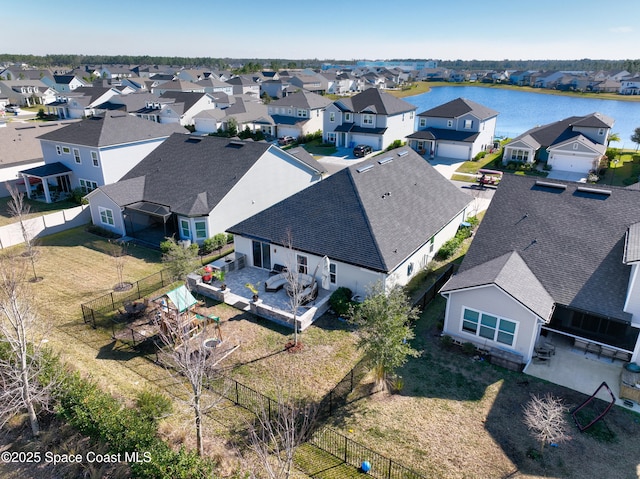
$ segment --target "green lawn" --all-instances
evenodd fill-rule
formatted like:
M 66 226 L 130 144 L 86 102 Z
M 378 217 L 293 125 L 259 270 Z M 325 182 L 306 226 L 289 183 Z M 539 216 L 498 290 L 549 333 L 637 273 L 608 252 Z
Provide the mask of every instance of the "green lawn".
M 337 150 L 334 144 L 326 144 L 322 142 L 322 139 L 315 139 L 301 146 L 310 153 L 315 156 L 330 156 L 334 154 Z
M 636 182 L 637 182 L 640 177 L 640 154 L 630 152 L 629 150 L 625 150 L 625 153 L 618 156 L 617 161 L 611 161 L 610 166 L 600 180 L 598 184 L 617 186 L 627 186 Z

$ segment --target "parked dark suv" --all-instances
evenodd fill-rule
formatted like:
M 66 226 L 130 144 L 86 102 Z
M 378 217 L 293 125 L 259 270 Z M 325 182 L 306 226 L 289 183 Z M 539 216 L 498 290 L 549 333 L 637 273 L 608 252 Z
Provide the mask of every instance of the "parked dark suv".
M 367 155 L 368 154 L 372 153 L 372 147 L 370 146 L 361 144 L 356 146 L 353 151 L 353 155 L 356 157 L 363 157 Z

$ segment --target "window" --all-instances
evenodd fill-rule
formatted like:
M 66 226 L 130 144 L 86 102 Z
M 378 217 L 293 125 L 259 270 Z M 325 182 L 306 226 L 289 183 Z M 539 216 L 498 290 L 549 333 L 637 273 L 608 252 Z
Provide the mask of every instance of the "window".
M 66 154 L 69 154 L 71 150 L 70 149 L 69 147 L 62 147 L 62 152 Z
M 337 271 L 336 264 L 334 263 L 330 263 L 329 268 L 329 275 L 330 283 L 332 284 L 336 284 Z
M 334 133 L 327 133 L 327 142 L 335 144 L 336 142 L 336 134 Z
M 62 154 L 62 150 L 61 146 L 57 145 L 55 146 L 57 155 L 61 155 Z
M 100 166 L 99 164 L 98 153 L 95 151 L 91 151 L 91 155 L 92 163 L 94 167 L 98 167 Z
M 407 275 L 409 278 L 412 274 L 414 269 L 414 263 L 412 262 L 408 264 L 407 269 Z
M 362 123 L 365 125 L 373 125 L 373 115 L 367 114 L 363 114 L 362 119 Z
M 307 274 L 308 272 L 308 260 L 306 256 L 301 255 L 297 255 L 296 257 L 298 272 L 302 274 Z
M 451 128 L 452 126 L 453 128 L 453 120 L 447 120 L 447 127 Z
M 80 187 L 83 193 L 88 193 L 92 191 L 98 187 L 98 186 L 97 182 L 89 180 L 80 179 L 79 181 Z
M 330 122 L 334 122 L 335 120 L 335 112 L 330 112 L 329 115 L 329 120 Z
M 75 162 L 80 165 L 81 161 L 79 149 L 75 148 L 74 147 L 73 151 Z
M 510 159 L 514 161 L 517 161 L 528 162 L 529 155 L 529 151 L 527 150 L 516 149 L 512 149 Z
M 598 135 L 603 136 L 605 133 L 605 129 L 603 128 L 599 128 L 598 133 Z
M 422 128 L 426 127 L 427 122 L 426 119 L 427 118 L 420 118 L 419 121 L 419 126 Z
M 253 265 L 258 268 L 271 269 L 270 248 L 269 243 L 263 243 L 256 240 L 252 241 L 253 257 Z
M 196 239 L 205 239 L 207 238 L 206 223 L 205 221 L 196 221 L 195 223 L 195 227 Z
M 346 112 L 345 115 L 345 121 L 347 122 L 351 122 L 352 120 L 351 121 L 352 116 L 350 115 L 353 115 L 349 112 Z
M 573 146 L 573 150 L 577 150 L 579 146 L 578 143 L 574 143 Z
M 414 118 L 414 111 L 411 111 L 410 114 L 410 119 L 413 120 Z
M 107 225 L 112 226 L 114 225 L 113 210 L 102 207 L 99 207 L 99 211 L 101 222 L 101 223 Z
M 297 117 L 301 118 L 305 118 L 308 116 L 307 111 L 308 110 L 302 109 L 298 109 L 297 112 Z
M 473 121 L 471 120 L 465 120 L 464 123 L 464 128 L 467 129 L 471 129 L 473 126 Z
M 517 323 L 513 321 L 493 315 L 487 313 L 483 313 L 465 308 L 463 313 L 462 324 L 462 331 L 467 332 L 485 339 L 510 346 L 514 346 Z
M 185 219 L 181 219 L 180 222 L 180 227 L 181 237 L 184 239 L 190 239 L 191 236 L 190 229 L 189 221 Z
M 430 241 L 429 242 L 429 253 L 433 253 L 434 249 L 434 247 L 435 237 L 431 237 Z

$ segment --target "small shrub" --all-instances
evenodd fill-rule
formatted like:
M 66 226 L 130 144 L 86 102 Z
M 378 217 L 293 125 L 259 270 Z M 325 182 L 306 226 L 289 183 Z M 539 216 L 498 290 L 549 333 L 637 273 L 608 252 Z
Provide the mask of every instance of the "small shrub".
M 88 225 L 86 229 L 87 232 L 109 239 L 117 239 L 121 237 L 121 235 L 96 225 Z
M 478 161 L 486 156 L 487 152 L 483 151 L 481 151 L 474 157 L 473 161 Z
M 466 342 L 462 344 L 462 350 L 464 354 L 470 355 L 470 356 L 475 354 L 476 350 L 476 348 L 474 344 L 470 342 Z
M 394 140 L 385 150 L 385 151 L 389 151 L 393 149 L 398 148 L 404 145 L 405 143 L 400 140 Z
M 478 216 L 471 216 L 466 219 L 467 222 L 473 227 L 477 226 L 479 223 L 479 219 L 476 217 Z
M 228 244 L 232 244 L 234 241 L 234 235 L 229 233 L 228 235 L 227 233 L 226 242 Z
M 441 344 L 445 347 L 449 348 L 453 346 L 453 339 L 452 337 L 448 335 L 445 335 L 440 338 Z
M 442 260 L 445 260 L 453 256 L 459 247 L 462 241 L 459 237 L 454 237 L 444 243 L 437 253 L 437 257 Z
M 88 202 L 85 198 L 85 194 L 82 190 L 81 188 L 75 188 L 71 193 L 70 200 L 79 205 L 86 204 L 88 204 Z
M 352 291 L 348 288 L 344 287 L 338 287 L 332 294 L 329 299 L 329 304 L 331 308 L 334 312 L 340 316 L 345 316 L 349 312 L 350 308 L 352 302 L 351 299 L 353 295 Z
M 145 389 L 137 394 L 136 405 L 142 416 L 147 420 L 155 422 L 169 414 L 172 410 L 172 402 L 166 395 Z
M 174 246 L 176 241 L 172 238 L 165 238 L 165 240 L 160 243 L 160 249 L 162 253 L 162 254 L 166 254 L 170 252 Z
M 552 170 L 552 166 L 547 163 L 545 163 L 543 167 L 543 170 L 546 171 L 550 171 Z

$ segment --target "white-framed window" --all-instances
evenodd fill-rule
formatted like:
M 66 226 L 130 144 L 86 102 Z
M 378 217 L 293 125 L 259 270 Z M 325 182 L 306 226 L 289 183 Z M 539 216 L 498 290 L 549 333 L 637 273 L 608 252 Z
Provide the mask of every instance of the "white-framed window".
M 422 128 L 426 127 L 427 121 L 427 119 L 423 117 L 422 116 L 419 120 L 419 126 Z
M 515 344 L 518 323 L 511 320 L 487 313 L 468 308 L 464 308 L 462 320 L 462 331 L 491 341 L 511 346 Z
M 414 264 L 415 263 L 411 262 L 407 265 L 407 277 L 411 277 L 412 274 L 414 270 Z
M 290 107 L 287 111 L 289 116 L 290 115 L 292 114 L 292 110 Z
M 512 149 L 511 152 L 510 159 L 514 161 L 517 161 L 528 162 L 529 155 L 529 151 L 528 150 L 516 149 Z
M 414 118 L 414 113 L 416 112 L 412 111 L 410 113 L 410 119 L 413 120 Z
M 332 284 L 336 284 L 337 278 L 337 265 L 334 263 L 330 263 L 329 266 L 329 275 L 330 283 Z
M 305 274 L 309 273 L 308 272 L 308 259 L 306 256 L 297 254 L 296 258 L 298 273 Z
M 473 120 L 465 120 L 464 123 L 464 128 L 467 129 L 471 129 L 473 126 Z
M 297 117 L 301 118 L 305 118 L 308 116 L 307 111 L 308 110 L 302 109 L 297 109 Z
M 435 236 L 433 238 L 432 236 L 429 242 L 429 253 L 433 253 L 434 250 Z
M 79 149 L 75 148 L 73 148 L 73 153 L 75 161 L 77 164 L 81 164 L 81 160 L 80 153 Z
M 79 181 L 80 187 L 83 193 L 88 193 L 98 188 L 98 186 L 97 182 L 89 180 L 81 179 L 79 179 Z
M 362 123 L 365 125 L 373 125 L 373 115 L 367 114 L 363 114 L 362 119 Z
M 330 122 L 334 122 L 335 120 L 335 112 L 330 112 L 329 115 L 329 120 Z
M 185 239 L 190 239 L 191 237 L 189 220 L 185 219 L 180 219 L 180 229 L 181 237 Z
M 345 112 L 345 122 L 351 122 L 352 120 L 352 114 L 349 112 Z
M 114 226 L 114 222 L 113 211 L 110 209 L 102 207 L 99 207 L 99 211 L 101 223 L 106 225 L 113 226 Z
M 207 230 L 206 221 L 195 221 L 194 225 L 195 227 L 195 231 L 196 239 L 206 239 L 207 237 Z
M 453 127 L 453 120 L 447 120 L 447 127 L 449 128 Z
M 62 153 L 62 147 L 59 145 L 57 145 L 55 146 L 57 155 L 61 155 Z
M 94 167 L 99 167 L 99 160 L 97 151 L 91 151 L 91 155 L 92 163 Z
M 327 142 L 335 144 L 336 142 L 336 134 L 332 132 L 333 133 L 327 133 Z
M 65 154 L 70 154 L 71 150 L 70 147 L 62 147 L 62 152 Z
M 603 136 L 605 133 L 605 129 L 603 128 L 599 128 L 598 133 L 598 135 Z

